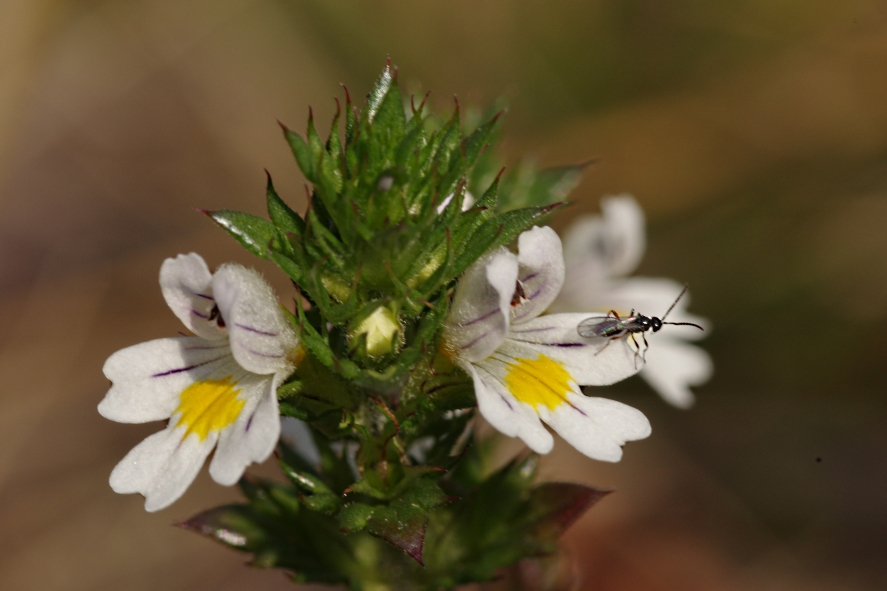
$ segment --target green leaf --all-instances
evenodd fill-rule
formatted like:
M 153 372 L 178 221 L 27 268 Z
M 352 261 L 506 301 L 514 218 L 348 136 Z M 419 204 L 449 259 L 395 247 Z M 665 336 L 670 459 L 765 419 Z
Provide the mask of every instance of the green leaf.
M 341 499 L 337 496 L 333 494 L 316 494 L 303 497 L 302 500 L 305 506 L 313 511 L 326 515 L 333 515 L 338 511 L 341 504 Z
M 491 119 L 479 127 L 463 141 L 463 149 L 466 161 L 469 165 L 473 165 L 487 144 L 494 132 L 497 123 L 502 113 L 501 111 Z
M 276 240 L 279 244 L 280 237 L 274 225 L 270 222 L 261 218 L 245 213 L 227 210 L 203 212 L 221 227 L 231 234 L 241 245 L 254 254 L 262 258 L 268 258 L 269 249 Z
M 175 525 L 213 539 L 232 548 L 243 551 L 256 551 L 268 544 L 268 536 L 261 521 L 249 506 L 240 504 L 219 507 L 200 513 L 185 521 Z
M 355 108 L 352 103 L 347 87 L 345 87 L 346 98 L 345 115 L 345 139 L 346 147 L 350 147 L 353 143 L 355 134 L 356 132 L 357 120 Z M 351 170 L 350 165 L 348 170 Z
M 283 400 L 297 396 L 302 391 L 303 383 L 299 380 L 295 380 L 290 382 L 289 382 L 282 385 L 277 388 L 277 396 L 279 400 Z
M 538 170 L 532 162 L 522 162 L 514 173 L 510 174 L 504 181 L 502 194 L 506 196 L 501 205 L 502 210 L 510 210 L 523 207 L 548 205 L 560 201 L 564 201 L 581 180 L 582 174 L 588 163 L 578 165 L 557 167 Z
M 284 235 L 289 234 L 300 236 L 304 233 L 305 225 L 304 220 L 283 201 L 275 191 L 270 174 L 266 170 L 267 180 L 266 194 L 269 217 L 272 222 Z
M 424 565 L 422 555 L 428 519 L 427 513 L 418 508 L 410 506 L 377 506 L 367 522 L 367 532 L 388 542 L 405 553 L 421 565 Z
M 301 489 L 303 492 L 314 495 L 332 494 L 333 492 L 320 478 L 312 474 L 297 470 L 281 459 L 279 463 L 283 472 L 297 488 Z
M 388 93 L 394 80 L 392 73 L 391 66 L 389 61 L 369 94 L 367 100 L 366 112 L 369 120 L 372 121 L 375 117 L 381 105 Z
M 522 209 L 509 211 L 498 215 L 484 222 L 467 240 L 467 245 L 457 258 L 453 266 L 453 274 L 458 275 L 477 260 L 485 253 L 500 246 L 508 244 L 526 230 L 564 204 L 559 203 L 542 207 L 530 207 Z
M 280 267 L 296 284 L 301 285 L 305 284 L 307 276 L 302 267 L 297 264 L 294 260 L 283 254 L 272 251 L 268 252 L 268 258 Z
M 376 508 L 362 503 L 352 503 L 342 508 L 337 517 L 339 523 L 345 532 L 355 532 L 364 529 Z
M 309 146 L 300 135 L 281 124 L 284 135 L 303 174 L 308 181 L 314 183 L 317 178 L 317 162 L 319 155 L 313 154 Z

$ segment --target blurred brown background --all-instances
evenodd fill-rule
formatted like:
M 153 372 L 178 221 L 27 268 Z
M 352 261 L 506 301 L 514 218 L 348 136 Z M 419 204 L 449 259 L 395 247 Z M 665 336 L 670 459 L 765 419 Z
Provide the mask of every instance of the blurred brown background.
M 167 525 L 237 495 L 213 484 L 205 473 L 179 502 L 157 515 L 144 513 L 140 497 L 114 495 L 106 483 L 113 464 L 158 425 L 124 426 L 101 419 L 94 409 L 108 387 L 100 368 L 108 354 L 130 344 L 175 333 L 180 328 L 162 301 L 155 277 L 164 257 L 197 250 L 213 265 L 228 260 L 256 263 L 191 207 L 234 208 L 261 213 L 265 167 L 292 204 L 302 206 L 302 182 L 274 120 L 302 129 L 309 104 L 322 122 L 330 118 L 341 81 L 361 97 L 391 53 L 404 81 L 431 90 L 437 109 L 449 108 L 452 93 L 466 103 L 510 97 L 505 149 L 510 162 L 526 152 L 549 165 L 600 158 L 574 196 L 577 206 L 554 224 L 561 229 L 573 211 L 594 211 L 605 193 L 632 192 L 649 212 L 650 241 L 641 274 L 671 276 L 693 285 L 694 311 L 713 320 L 714 330 L 704 344 L 715 359 L 716 374 L 688 413 L 669 408 L 636 379 L 605 392 L 643 409 L 655 427 L 651 439 L 629 445 L 624 462 L 612 466 L 585 460 L 563 443 L 545 462 L 545 475 L 618 489 L 566 535 L 567 546 L 584 571 L 584 589 L 606 591 L 871 590 L 887 588 L 887 377 L 887 6 L 883 1 L 771 0 L 611 0 L 398 2 L 391 0 L 0 0 L 0 377 L 0 590 L 216 590 L 292 588 L 279 573 L 242 568 L 244 557 Z

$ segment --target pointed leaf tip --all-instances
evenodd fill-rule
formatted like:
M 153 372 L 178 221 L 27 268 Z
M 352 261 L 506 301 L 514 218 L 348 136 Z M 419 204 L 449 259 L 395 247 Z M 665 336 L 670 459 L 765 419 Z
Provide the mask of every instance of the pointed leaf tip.
M 427 526 L 427 519 L 424 514 L 412 516 L 406 520 L 399 518 L 396 513 L 386 506 L 385 508 L 377 509 L 368 522 L 368 531 L 373 535 L 386 541 L 402 551 L 422 566 L 424 566 L 423 556 L 424 542 Z
M 603 490 L 573 483 L 549 482 L 540 485 L 533 489 L 529 503 L 529 509 L 535 520 L 534 531 L 537 536 L 551 540 L 557 539 L 578 519 L 589 509 L 602 499 L 613 492 L 612 490 Z
M 194 532 L 236 549 L 246 550 L 262 542 L 265 537 L 264 533 L 254 520 L 254 515 L 247 505 L 227 505 L 204 511 L 186 520 L 171 525 Z

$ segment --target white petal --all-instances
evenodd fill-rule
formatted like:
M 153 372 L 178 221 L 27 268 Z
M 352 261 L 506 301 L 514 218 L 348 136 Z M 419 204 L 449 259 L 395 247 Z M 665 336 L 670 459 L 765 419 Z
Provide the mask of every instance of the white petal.
M 560 292 L 564 279 L 564 263 L 560 237 L 549 227 L 535 227 L 520 235 L 518 242 L 519 281 L 526 299 L 512 309 L 512 323 L 520 323 L 535 317 L 545 311 Z
M 562 437 L 584 455 L 598 460 L 614 462 L 619 461 L 622 455 L 621 447 L 625 442 L 645 438 L 651 434 L 651 426 L 646 417 L 638 410 L 616 401 L 600 398 L 589 398 L 577 393 L 570 392 L 568 396 L 569 404 L 564 404 L 551 411 L 546 408 L 542 409 L 544 420 Z
M 112 472 L 109 480 L 111 488 L 116 492 L 122 494 L 137 493 L 143 493 L 148 490 L 151 484 L 163 468 L 181 441 L 181 433 L 176 433 L 174 428 L 167 428 L 146 438 L 129 452 L 115 467 Z
M 160 284 L 163 295 L 168 305 L 180 320 L 196 335 L 209 339 L 220 339 L 225 337 L 226 333 L 224 329 L 220 328 L 215 320 L 209 320 L 216 303 L 213 297 L 212 276 L 204 260 L 196 252 L 164 260 L 160 272 Z
M 600 275 L 604 277 L 609 269 L 609 261 L 607 257 L 604 230 L 604 222 L 600 215 L 582 215 L 577 217 L 564 233 L 563 244 L 563 255 L 568 271 L 567 275 L 569 280 L 569 270 L 574 266 L 590 260 L 594 262 L 596 267 L 601 269 Z
M 281 417 L 281 440 L 298 454 L 309 464 L 313 466 L 319 466 L 321 458 L 319 450 L 314 440 L 310 429 L 305 422 L 295 418 L 287 416 L 288 417 Z
M 610 280 L 610 262 L 608 257 L 605 224 L 600 216 L 587 215 L 578 217 L 565 233 L 563 243 L 565 266 L 565 280 L 559 296 L 551 307 L 551 311 L 571 311 L 575 310 L 598 311 L 595 307 L 598 302 L 595 297 Z
M 230 344 L 234 357 L 241 366 L 254 373 L 261 374 L 283 373 L 287 375 L 293 370 L 292 359 L 298 345 L 298 340 L 291 325 L 280 308 L 272 289 L 257 272 L 235 264 L 228 264 L 221 267 L 213 277 L 213 292 L 228 331 Z
M 146 511 L 152 512 L 165 508 L 181 497 L 193 481 L 216 443 L 218 436 L 217 432 L 211 432 L 207 438 L 202 440 L 193 435 L 185 438 L 171 455 L 162 470 L 156 477 L 148 490 L 143 493 L 146 499 L 145 504 Z
M 470 267 L 460 278 L 452 306 L 448 315 L 445 340 L 459 358 L 469 361 L 478 361 L 490 355 L 501 343 L 508 330 L 511 300 L 515 290 L 518 273 L 517 257 L 503 248 L 485 256 Z
M 98 410 L 101 415 L 111 420 L 128 423 L 140 423 L 169 418 L 179 403 L 179 394 L 192 383 L 218 371 L 230 373 L 241 371 L 234 361 L 227 343 L 207 340 L 197 337 L 180 337 L 154 340 L 123 349 L 110 356 L 103 368 L 104 375 L 113 383 L 111 388 L 99 405 Z
M 651 339 L 651 345 L 646 353 L 647 363 L 639 375 L 668 402 L 679 408 L 688 408 L 693 405 L 695 398 L 689 387 L 704 384 L 713 374 L 713 364 L 708 354 L 700 348 L 669 338 L 660 338 Z
M 628 274 L 634 270 L 642 258 L 645 247 L 644 213 L 630 195 L 602 199 L 603 216 L 581 216 L 565 231 L 564 246 L 564 257 L 566 264 L 566 279 L 560 298 L 561 304 L 557 309 L 584 308 L 598 311 L 597 300 L 594 307 L 586 307 L 588 296 L 596 294 L 609 279 Z
M 643 211 L 632 195 L 626 195 L 602 198 L 601 207 L 604 219 L 610 268 L 610 274 L 614 276 L 629 274 L 636 268 L 643 256 L 645 248 L 645 221 Z
M 251 405 L 246 405 L 237 420 L 221 433 L 218 447 L 210 466 L 210 474 L 215 481 L 226 486 L 235 484 L 240 478 L 248 465 L 254 462 L 262 462 L 270 456 L 276 445 L 280 435 L 280 421 L 276 391 L 277 376 L 267 376 L 251 384 L 239 383 L 244 388 L 241 395 L 257 401 Z
M 534 451 L 541 454 L 547 454 L 553 448 L 553 438 L 541 423 L 537 414 L 529 405 L 519 402 L 511 396 L 504 384 L 483 365 L 476 367 L 467 364 L 463 367 L 472 375 L 479 410 L 483 417 L 495 428 L 507 436 L 520 438 Z
M 500 351 L 514 357 L 533 357 L 540 353 L 562 364 L 578 385 L 609 385 L 630 377 L 639 371 L 644 365 L 643 359 L 635 353 L 629 337 L 611 340 L 604 338 L 584 338 L 578 335 L 577 327 L 580 322 L 595 315 L 587 314 L 552 314 L 536 318 L 528 322 L 512 326 L 507 338 Z
M 196 436 L 190 436 L 182 440 L 185 428 L 168 428 L 147 438 L 127 454 L 111 473 L 110 482 L 112 489 L 119 493 L 129 493 L 138 492 L 146 496 L 145 509 L 153 512 L 167 507 L 180 497 L 193 481 L 206 458 L 215 446 L 217 434 L 213 433 L 203 440 Z

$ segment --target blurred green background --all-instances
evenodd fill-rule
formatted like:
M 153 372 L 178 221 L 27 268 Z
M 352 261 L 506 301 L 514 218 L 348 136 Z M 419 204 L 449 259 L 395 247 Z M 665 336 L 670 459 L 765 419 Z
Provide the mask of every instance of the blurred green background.
M 583 589 L 608 591 L 779 590 L 871 590 L 887 588 L 887 363 L 887 3 L 876 1 L 559 0 L 555 2 L 488 0 L 436 2 L 313 0 L 0 0 L 0 377 L 0 588 L 6 590 L 291 589 L 280 573 L 245 570 L 242 557 L 166 525 L 237 496 L 202 474 L 184 498 L 158 515 L 145 515 L 138 497 L 112 494 L 106 476 L 124 453 L 157 426 L 122 426 L 100 419 L 94 408 L 108 387 L 100 371 L 104 359 L 118 348 L 181 330 L 161 299 L 156 279 L 160 261 L 179 252 L 200 251 L 212 265 L 233 259 L 260 267 L 284 290 L 286 285 L 190 208 L 261 210 L 266 167 L 289 202 L 303 206 L 302 181 L 274 120 L 302 130 L 309 104 L 322 122 L 331 118 L 342 82 L 358 97 L 366 92 L 390 53 L 405 87 L 428 91 L 437 110 L 450 109 L 454 93 L 464 105 L 509 98 L 503 150 L 509 163 L 526 154 L 547 166 L 597 159 L 554 227 L 562 230 L 575 213 L 596 211 L 602 194 L 632 192 L 649 213 L 649 246 L 640 273 L 690 282 L 695 313 L 711 318 L 714 329 L 704 343 L 717 370 L 689 413 L 670 408 L 635 378 L 603 393 L 640 407 L 653 421 L 653 437 L 627 447 L 625 461 L 611 466 L 584 459 L 562 442 L 544 464 L 544 475 L 618 489 L 568 532 L 564 542 L 583 574 Z

